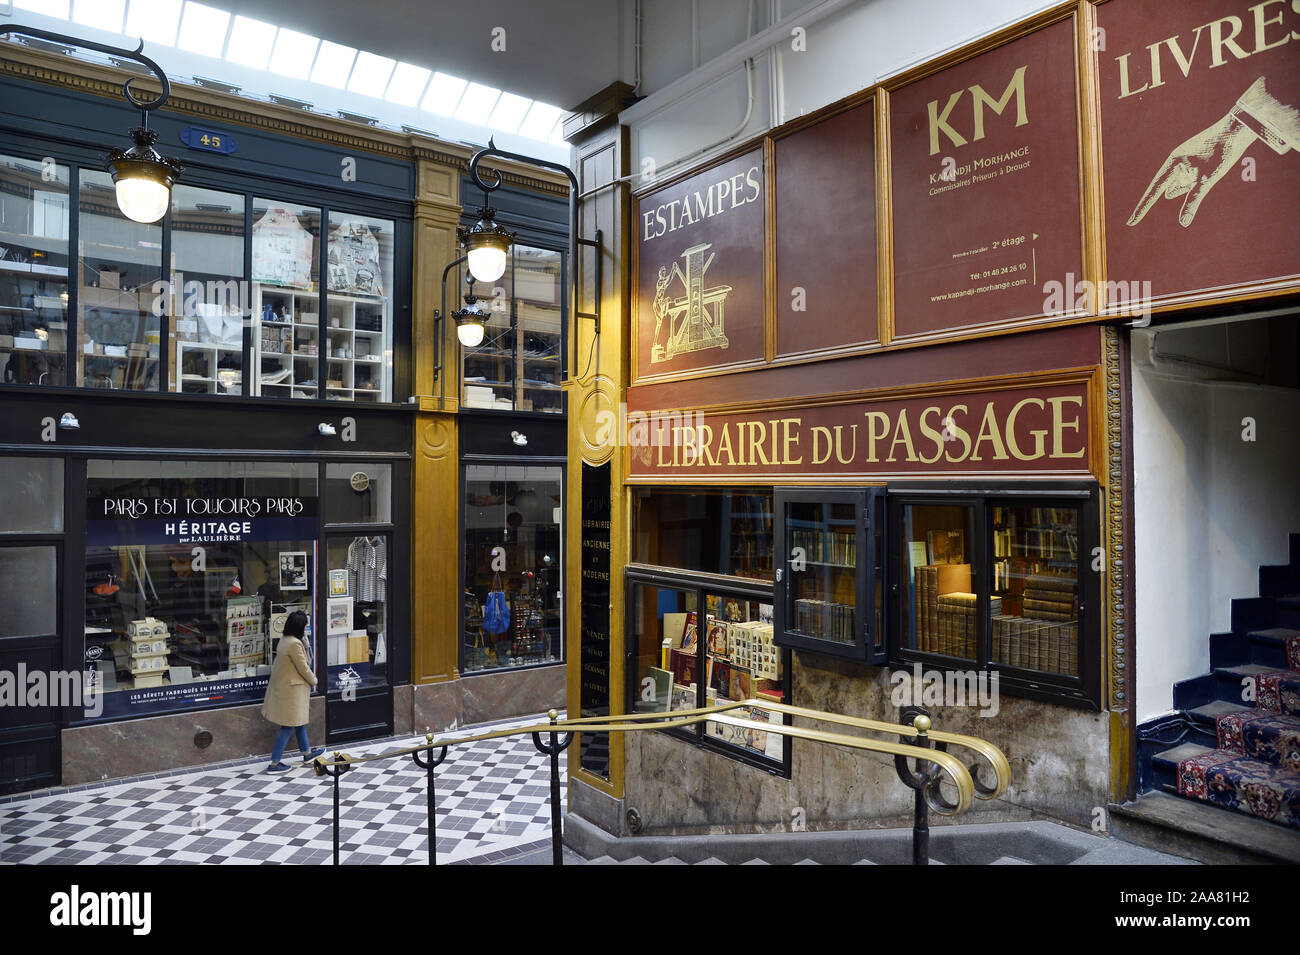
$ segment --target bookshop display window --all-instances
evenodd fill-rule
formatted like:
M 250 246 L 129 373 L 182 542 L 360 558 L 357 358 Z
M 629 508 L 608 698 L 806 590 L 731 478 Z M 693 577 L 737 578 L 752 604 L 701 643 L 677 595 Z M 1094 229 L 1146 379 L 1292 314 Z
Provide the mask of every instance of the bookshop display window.
M 463 604 L 462 609 L 463 655 L 462 673 L 563 662 L 561 591 L 562 583 L 562 467 L 519 465 L 465 465 L 464 474 Z
M 703 487 L 695 488 L 634 488 L 632 505 L 634 561 L 639 563 L 769 581 L 773 581 L 773 493 L 771 488 L 733 489 Z
M 169 379 L 171 390 L 194 394 L 242 395 L 243 389 L 244 316 L 249 307 L 244 279 L 245 196 L 179 184 L 171 192 L 171 284 L 170 331 L 173 353 Z
M 895 664 L 921 658 L 937 665 L 999 670 L 1003 688 L 1022 695 L 1099 704 L 1099 627 L 1101 604 L 1099 575 L 1080 566 L 1079 553 L 1091 554 L 1096 540 L 1097 505 L 1095 493 L 1028 499 L 1010 494 L 962 496 L 960 503 L 900 495 L 891 505 L 891 526 L 896 527 L 898 639 Z
M 564 253 L 515 243 L 512 247 L 505 274 L 490 288 L 476 284 L 473 291 L 490 315 L 481 345 L 462 349 L 463 403 L 467 407 L 559 413 L 563 411 L 560 375 L 565 298 L 563 289 Z
M 78 380 L 83 387 L 139 391 L 157 391 L 160 378 L 160 317 L 168 306 L 166 293 L 160 293 L 162 273 L 162 225 L 138 223 L 124 216 L 118 208 L 114 184 L 109 173 L 80 169 L 78 282 L 79 340 L 76 351 Z
M 226 703 L 262 700 L 286 618 L 296 609 L 308 614 L 307 651 L 315 661 L 314 619 L 317 548 L 318 466 L 310 463 L 92 460 L 87 465 L 85 600 L 87 681 L 102 692 L 103 716 L 117 717 L 206 706 L 216 699 Z
M 69 242 L 69 167 L 0 155 L 0 382 L 7 384 L 66 385 Z
M 629 682 L 630 712 L 673 712 L 733 701 L 758 701 L 727 712 L 727 721 L 713 720 L 669 732 L 775 771 L 789 771 L 787 747 L 785 738 L 763 727 L 785 721 L 784 715 L 763 707 L 762 702 L 784 703 L 788 697 L 789 652 L 774 643 L 773 608 L 770 596 L 630 567 L 628 574 L 629 599 L 627 604 L 628 672 L 636 677 Z
M 778 644 L 873 663 L 883 663 L 886 657 L 883 588 L 884 526 L 884 488 L 848 489 L 776 488 L 776 551 L 782 556 L 775 575 L 776 631 Z

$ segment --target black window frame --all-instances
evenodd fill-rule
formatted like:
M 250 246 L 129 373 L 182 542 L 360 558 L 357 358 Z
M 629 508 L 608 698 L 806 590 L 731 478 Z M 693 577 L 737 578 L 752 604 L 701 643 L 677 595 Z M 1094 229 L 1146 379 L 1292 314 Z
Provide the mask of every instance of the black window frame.
M 635 631 L 633 590 L 638 584 L 695 593 L 699 632 L 697 647 L 699 673 L 706 673 L 707 636 L 703 623 L 706 594 L 772 603 L 774 594 L 772 585 L 753 579 L 714 574 L 708 574 L 644 564 L 629 564 L 624 567 L 624 672 L 630 676 L 636 673 L 636 648 L 626 636 Z M 782 758 L 779 762 L 715 740 L 705 733 L 707 723 L 702 722 L 689 727 L 665 729 L 660 732 L 708 751 L 786 779 L 792 778 L 792 737 L 783 737 Z M 783 676 L 782 684 L 784 703 L 792 704 L 793 674 L 791 649 L 781 647 Z M 636 679 L 625 679 L 624 713 L 635 712 Z M 697 708 L 706 705 L 700 696 L 697 682 Z M 784 725 L 792 725 L 790 715 L 783 715 Z
M 910 671 L 915 664 L 938 671 L 971 670 L 999 673 L 999 690 L 1013 696 L 1101 712 L 1103 683 L 1104 561 L 1100 571 L 1093 571 L 1101 545 L 1101 492 L 1098 484 L 1058 483 L 1037 485 L 965 482 L 938 487 L 924 484 L 889 485 L 887 497 L 888 667 Z M 1079 604 L 1078 649 L 1079 673 L 1077 677 L 1015 667 L 992 661 L 989 604 L 993 544 L 988 510 L 993 506 L 1067 507 L 1079 509 L 1078 572 Z M 967 660 L 904 646 L 904 626 L 908 617 L 906 603 L 906 561 L 902 511 L 908 505 L 973 506 L 976 542 L 972 549 L 972 577 L 977 599 L 975 660 Z
M 886 486 L 879 485 L 858 487 L 775 487 L 773 502 L 774 613 L 775 641 L 780 646 L 876 665 L 885 664 L 888 654 L 887 627 L 883 593 L 877 590 L 876 581 L 887 578 L 887 546 L 883 552 L 880 545 L 887 530 L 884 511 Z M 792 628 L 787 613 L 787 594 L 790 581 L 788 566 L 792 549 L 785 517 L 787 503 L 851 503 L 855 509 L 855 608 L 869 608 L 868 612 L 857 614 L 852 642 L 844 643 L 809 635 Z M 880 592 L 881 604 L 875 600 Z

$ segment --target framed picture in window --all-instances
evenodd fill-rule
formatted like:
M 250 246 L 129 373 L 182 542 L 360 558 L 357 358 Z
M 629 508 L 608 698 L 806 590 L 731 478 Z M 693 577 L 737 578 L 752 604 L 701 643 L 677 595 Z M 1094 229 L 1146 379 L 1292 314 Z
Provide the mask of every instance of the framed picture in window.
M 338 598 L 330 598 L 327 603 L 327 622 L 329 635 L 350 635 L 352 631 L 353 609 L 353 600 L 349 597 L 342 597 Z
M 294 552 L 279 552 L 280 590 L 309 590 L 307 554 L 304 550 Z

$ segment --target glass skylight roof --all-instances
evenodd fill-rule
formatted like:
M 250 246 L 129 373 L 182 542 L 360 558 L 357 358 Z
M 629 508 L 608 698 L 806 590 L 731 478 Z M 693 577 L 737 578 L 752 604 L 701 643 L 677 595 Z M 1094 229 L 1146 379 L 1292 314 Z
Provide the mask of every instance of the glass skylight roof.
M 175 46 L 183 5 L 182 0 L 131 0 L 127 12 L 125 33 L 130 36 L 137 36 L 148 42 L 171 46 Z
M 462 78 L 326 40 L 191 0 L 13 0 L 14 9 L 66 20 L 98 30 L 227 61 L 238 65 L 372 98 L 442 116 L 535 140 L 560 145 L 560 108 Z

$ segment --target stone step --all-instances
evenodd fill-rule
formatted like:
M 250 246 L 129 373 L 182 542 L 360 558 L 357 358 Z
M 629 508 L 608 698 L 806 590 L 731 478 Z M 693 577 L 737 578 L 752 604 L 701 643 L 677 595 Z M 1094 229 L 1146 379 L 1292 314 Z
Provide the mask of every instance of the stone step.
M 1131 802 L 1110 806 L 1111 835 L 1125 841 L 1214 865 L 1233 864 L 1300 864 L 1300 832 L 1194 800 L 1162 792 L 1148 792 Z

